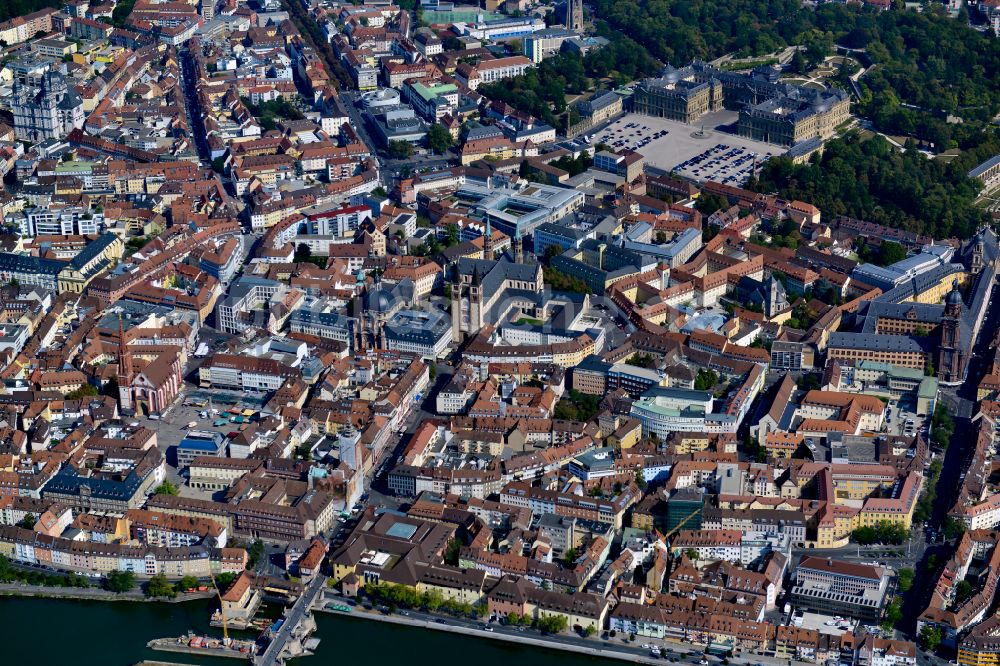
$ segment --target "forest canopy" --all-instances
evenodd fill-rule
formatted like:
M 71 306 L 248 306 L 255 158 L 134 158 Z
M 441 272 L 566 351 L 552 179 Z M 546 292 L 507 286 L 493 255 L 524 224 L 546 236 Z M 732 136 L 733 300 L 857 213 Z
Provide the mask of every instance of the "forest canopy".
M 0 22 L 31 13 L 47 7 L 58 8 L 63 4 L 58 0 L 3 0 L 0 4 Z
M 796 165 L 786 157 L 773 158 L 764 164 L 758 177 L 747 184 L 750 189 L 809 202 L 822 209 L 825 220 L 844 215 L 940 238 L 954 236 L 968 239 L 986 219 L 986 213 L 980 208 L 972 205 L 979 192 L 979 184 L 965 175 L 981 154 L 1000 151 L 1000 143 L 995 136 L 985 137 L 978 149 L 950 162 L 927 158 L 910 142 L 905 151 L 899 151 L 881 136 L 865 139 L 855 132 L 847 136 L 829 141 L 821 157 L 815 155 L 808 163 Z

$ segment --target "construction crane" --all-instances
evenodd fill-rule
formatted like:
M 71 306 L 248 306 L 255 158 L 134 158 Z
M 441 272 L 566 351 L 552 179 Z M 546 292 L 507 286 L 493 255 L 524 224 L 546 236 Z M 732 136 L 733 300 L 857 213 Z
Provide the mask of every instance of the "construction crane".
M 694 511 L 685 517 L 673 528 L 665 534 L 661 535 L 662 540 L 665 542 L 671 536 L 678 531 L 690 520 L 701 513 L 703 509 L 699 508 Z
M 222 623 L 224 638 L 223 644 L 227 647 L 231 644 L 228 635 L 228 630 L 224 607 L 224 602 L 220 591 L 215 580 L 214 576 L 210 571 L 209 573 L 210 579 L 218 597 L 220 602 L 220 607 L 219 611 Z

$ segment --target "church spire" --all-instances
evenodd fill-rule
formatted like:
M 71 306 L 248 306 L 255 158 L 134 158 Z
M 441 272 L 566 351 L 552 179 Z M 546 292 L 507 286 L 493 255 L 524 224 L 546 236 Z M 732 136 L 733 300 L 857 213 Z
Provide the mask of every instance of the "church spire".
M 118 346 L 118 354 L 119 366 L 118 370 L 119 380 L 119 385 L 126 385 L 131 383 L 133 372 L 131 356 L 130 352 L 127 347 L 121 315 L 119 315 Z
M 487 216 L 485 230 L 484 232 L 483 259 L 490 260 L 494 260 L 493 245 L 493 237 L 491 225 L 489 218 Z

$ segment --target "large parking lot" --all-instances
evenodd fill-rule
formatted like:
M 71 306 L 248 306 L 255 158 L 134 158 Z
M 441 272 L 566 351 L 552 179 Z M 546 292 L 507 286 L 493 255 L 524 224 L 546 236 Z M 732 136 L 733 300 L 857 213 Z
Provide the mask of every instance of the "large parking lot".
M 157 433 L 158 446 L 166 456 L 168 467 L 168 475 L 173 481 L 179 478 L 174 447 L 192 430 L 219 432 L 225 434 L 239 430 L 242 423 L 249 423 L 249 416 L 244 416 L 244 410 L 251 410 L 255 412 L 260 409 L 261 400 L 254 396 L 241 393 L 208 389 L 194 389 L 186 387 L 173 405 L 159 419 L 141 418 L 143 424 Z
M 925 437 L 929 434 L 926 416 L 919 416 L 914 411 L 913 401 L 900 401 L 892 400 L 887 404 L 886 415 L 886 423 L 889 434 L 911 437 L 918 433 Z
M 700 182 L 710 180 L 736 186 L 741 186 L 768 157 L 786 152 L 783 147 L 747 139 L 735 134 L 735 126 L 738 116 L 735 112 L 723 111 L 705 115 L 698 124 L 691 125 L 676 121 L 633 113 L 626 114 L 595 134 L 592 139 L 593 144 L 605 143 L 614 150 L 633 149 L 645 156 L 646 163 Z

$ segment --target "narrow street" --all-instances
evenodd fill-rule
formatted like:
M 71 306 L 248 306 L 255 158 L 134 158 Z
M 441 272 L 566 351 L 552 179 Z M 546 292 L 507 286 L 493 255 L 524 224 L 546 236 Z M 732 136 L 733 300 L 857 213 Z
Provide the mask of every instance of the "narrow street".
M 178 53 L 181 63 L 181 84 L 184 92 L 185 110 L 187 121 L 197 148 L 199 157 L 205 165 L 210 164 L 211 160 L 204 124 L 195 86 L 196 77 L 192 58 L 188 48 L 183 48 Z

